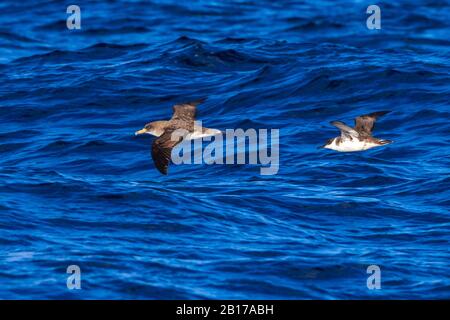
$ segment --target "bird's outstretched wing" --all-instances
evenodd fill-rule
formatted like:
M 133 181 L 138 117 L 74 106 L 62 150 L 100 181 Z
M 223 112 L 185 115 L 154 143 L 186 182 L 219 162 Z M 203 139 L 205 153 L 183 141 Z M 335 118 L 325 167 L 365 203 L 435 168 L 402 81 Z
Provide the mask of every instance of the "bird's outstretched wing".
M 177 138 L 179 139 L 172 140 L 172 136 L 173 130 L 166 130 L 159 138 L 155 139 L 152 145 L 151 152 L 152 158 L 156 167 L 162 174 L 167 175 L 168 171 L 168 167 L 171 160 L 171 154 L 172 150 L 176 145 L 182 141 L 182 137 Z
M 382 116 L 390 112 L 391 111 L 378 111 L 380 112 L 375 112 L 367 115 L 363 115 L 356 118 L 355 119 L 355 125 L 354 129 L 361 135 L 366 136 L 370 136 L 372 135 L 372 131 L 374 128 L 374 124 L 378 117 Z
M 202 99 L 194 101 L 180 104 L 177 104 L 173 106 L 173 110 L 174 112 L 171 120 L 178 121 L 193 121 L 195 120 L 196 112 L 196 106 L 205 101 L 205 99 Z
M 340 129 L 341 133 L 341 137 L 345 139 L 345 138 L 352 137 L 358 138 L 359 137 L 359 133 L 354 129 L 348 126 L 342 122 L 338 121 L 332 121 L 331 124 L 336 127 Z

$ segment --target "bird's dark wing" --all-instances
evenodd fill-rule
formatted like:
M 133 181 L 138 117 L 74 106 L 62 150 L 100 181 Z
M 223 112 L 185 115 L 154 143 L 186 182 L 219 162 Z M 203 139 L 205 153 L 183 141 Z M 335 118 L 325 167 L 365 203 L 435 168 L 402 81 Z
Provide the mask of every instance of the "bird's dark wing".
M 374 124 L 378 117 L 382 116 L 390 112 L 391 111 L 378 111 L 380 112 L 375 112 L 367 115 L 363 115 L 356 118 L 355 119 L 355 125 L 354 129 L 359 133 L 364 136 L 370 136 L 372 135 L 372 131 L 374 127 Z
M 359 137 L 359 133 L 352 128 L 343 123 L 339 121 L 335 121 L 331 122 L 332 125 L 340 129 L 342 138 L 355 137 L 355 138 Z
M 172 134 L 174 130 L 166 130 L 163 135 L 154 140 L 152 146 L 151 153 L 154 163 L 156 167 L 162 174 L 167 175 L 168 171 L 168 166 L 171 160 L 171 151 L 177 144 L 181 142 L 182 136 L 172 141 Z
M 174 105 L 173 110 L 174 112 L 171 120 L 180 121 L 178 120 L 185 121 L 192 121 L 192 123 L 195 119 L 196 113 L 196 106 L 203 102 L 206 99 L 200 99 L 200 100 Z

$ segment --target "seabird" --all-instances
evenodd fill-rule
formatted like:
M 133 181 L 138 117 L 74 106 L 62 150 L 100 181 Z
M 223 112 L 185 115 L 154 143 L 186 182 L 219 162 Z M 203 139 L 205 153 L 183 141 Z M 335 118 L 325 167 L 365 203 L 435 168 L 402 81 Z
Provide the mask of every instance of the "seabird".
M 372 136 L 372 131 L 374 127 L 374 124 L 378 117 L 383 116 L 391 111 L 380 111 L 365 115 L 355 118 L 355 127 L 351 128 L 342 122 L 336 120 L 330 123 L 340 129 L 341 133 L 340 137 L 330 138 L 322 148 L 330 149 L 342 152 L 348 152 L 361 151 L 388 144 L 394 142 L 390 140 L 379 139 Z
M 201 99 L 195 101 L 173 105 L 173 114 L 171 120 L 156 121 L 146 124 L 144 128 L 135 132 L 135 135 L 148 134 L 159 137 L 153 141 L 151 153 L 155 166 L 162 174 L 167 175 L 168 171 L 168 166 L 170 162 L 172 149 L 183 140 L 189 140 L 212 136 L 213 136 L 223 133 L 220 130 L 201 127 L 195 125 L 196 107 L 206 99 Z M 183 136 L 173 137 L 178 139 L 172 140 L 172 134 L 177 130 L 183 130 L 187 133 Z

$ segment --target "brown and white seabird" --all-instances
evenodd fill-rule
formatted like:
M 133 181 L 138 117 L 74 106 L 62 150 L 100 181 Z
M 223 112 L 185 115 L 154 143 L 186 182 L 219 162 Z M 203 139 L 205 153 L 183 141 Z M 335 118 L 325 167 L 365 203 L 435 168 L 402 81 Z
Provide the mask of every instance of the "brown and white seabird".
M 336 120 L 330 123 L 340 129 L 341 133 L 340 137 L 330 138 L 322 148 L 330 149 L 341 152 L 348 152 L 361 151 L 376 147 L 385 145 L 394 142 L 390 140 L 379 139 L 372 136 L 372 131 L 374 127 L 374 124 L 378 117 L 383 116 L 391 111 L 380 111 L 365 115 L 355 118 L 355 125 L 353 129 L 342 122 Z
M 206 99 L 201 99 L 195 101 L 179 104 L 173 106 L 173 115 L 170 120 L 156 121 L 146 124 L 144 128 L 136 132 L 135 135 L 146 134 L 150 134 L 157 137 L 152 144 L 151 154 L 156 167 L 162 174 L 167 175 L 168 171 L 168 166 L 170 162 L 172 149 L 183 140 L 189 140 L 212 136 L 213 136 L 223 133 L 219 130 L 195 126 L 196 106 L 203 102 Z M 187 133 L 183 136 L 180 136 L 178 139 L 172 140 L 172 134 L 177 130 L 183 130 Z

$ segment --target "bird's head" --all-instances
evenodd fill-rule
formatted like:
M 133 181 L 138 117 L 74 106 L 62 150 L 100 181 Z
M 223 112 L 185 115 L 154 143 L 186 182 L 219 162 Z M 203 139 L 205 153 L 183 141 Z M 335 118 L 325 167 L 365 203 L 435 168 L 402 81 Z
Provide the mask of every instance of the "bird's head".
M 153 131 L 153 127 L 152 123 L 149 123 L 145 125 L 144 128 L 135 132 L 135 135 L 148 134 L 152 134 L 151 132 Z
M 151 122 L 145 125 L 143 129 L 140 130 L 135 132 L 135 135 L 148 134 L 155 136 L 160 136 L 163 132 L 163 128 L 161 125 L 162 121 L 154 121 L 156 122 Z

